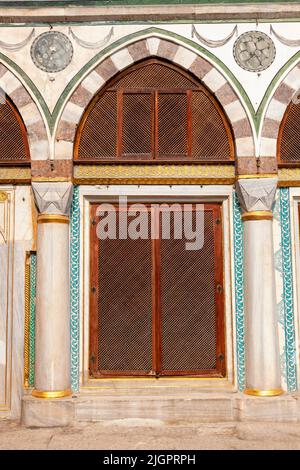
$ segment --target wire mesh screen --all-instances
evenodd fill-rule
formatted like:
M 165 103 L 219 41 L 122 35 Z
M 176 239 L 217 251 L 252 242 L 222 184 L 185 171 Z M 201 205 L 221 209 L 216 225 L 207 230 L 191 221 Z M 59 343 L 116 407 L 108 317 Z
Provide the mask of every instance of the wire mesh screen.
M 0 137 L 0 162 L 7 162 L 18 163 L 25 162 L 30 160 L 29 152 L 25 127 L 22 120 L 17 111 L 10 101 L 1 94 L 1 99 L 6 101 L 0 103 L 0 130 L 1 128 Z
M 151 239 L 149 235 L 148 239 L 142 240 L 121 239 L 111 240 L 100 240 L 98 251 L 99 261 L 98 286 L 99 290 L 98 305 L 98 367 L 100 371 L 130 372 L 142 371 L 147 372 L 152 370 L 152 337 L 151 256 Z M 119 214 L 117 214 L 117 234 L 119 230 Z M 149 219 L 149 213 L 144 213 L 145 218 Z M 132 218 L 128 216 L 129 224 Z M 148 225 L 150 231 L 150 221 Z
M 216 318 L 215 291 L 214 221 L 212 211 L 204 211 L 204 247 L 200 250 L 185 250 L 186 238 L 179 239 L 161 240 L 161 312 L 162 334 L 162 372 L 167 371 L 194 371 L 216 368 L 216 349 L 217 341 Z M 171 212 L 170 217 L 172 234 L 175 222 L 178 228 L 179 222 L 176 218 L 176 213 Z M 192 212 L 193 230 L 195 230 L 196 211 Z
M 187 156 L 188 131 L 187 112 L 187 94 L 165 93 L 160 93 L 158 100 L 158 156 L 163 158 L 173 156 L 183 157 Z
M 286 162 L 290 163 L 300 161 L 300 142 L 299 138 L 300 128 L 300 104 L 296 104 L 292 103 L 288 108 L 284 117 L 281 130 L 278 141 L 278 147 L 279 157 L 282 162 Z
M 205 160 L 227 161 L 230 157 L 230 146 L 225 125 L 220 114 L 219 114 L 211 100 L 202 92 L 194 92 L 192 95 L 192 120 L 193 124 L 192 129 L 192 154 L 193 158 L 200 160 L 207 159 Z
M 128 88 L 149 88 L 156 89 L 173 88 L 196 89 L 197 85 L 190 79 L 169 66 L 165 64 L 153 62 L 147 65 L 148 66 L 138 68 L 128 73 L 115 83 L 112 88 L 116 89 L 121 87 Z
M 115 158 L 116 154 L 117 134 L 117 93 L 108 91 L 101 98 L 96 106 L 92 107 L 79 142 L 79 155 L 82 160 L 89 158 L 96 159 L 106 159 Z
M 129 93 L 123 95 L 123 121 L 122 144 L 122 156 L 131 157 L 145 158 L 150 157 L 151 153 L 151 94 L 142 93 L 136 94 Z
M 84 114 L 77 133 L 75 148 L 75 159 L 83 161 L 89 159 L 94 161 L 115 160 L 169 160 L 225 161 L 233 159 L 233 142 L 232 133 L 226 117 L 214 97 L 199 83 L 190 77 L 183 71 L 161 61 L 151 60 L 133 66 L 121 74 L 120 79 L 107 86 L 90 105 Z

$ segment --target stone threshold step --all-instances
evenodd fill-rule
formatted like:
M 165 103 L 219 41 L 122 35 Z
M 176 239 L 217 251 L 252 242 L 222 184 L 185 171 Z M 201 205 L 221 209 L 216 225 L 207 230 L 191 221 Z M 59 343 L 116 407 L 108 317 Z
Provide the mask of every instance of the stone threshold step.
M 24 396 L 22 400 L 22 422 L 25 426 L 34 427 L 68 426 L 80 422 L 114 421 L 115 420 L 138 419 L 145 420 L 150 419 L 168 423 L 195 423 L 249 421 L 300 422 L 300 404 L 299 395 L 283 395 L 278 397 L 266 398 L 251 397 L 241 393 L 207 394 L 190 395 L 172 396 L 161 395 L 157 396 L 145 396 L 135 395 L 131 393 L 126 396 L 114 393 L 110 395 L 89 396 L 81 395 L 75 397 L 60 399 L 38 399 L 31 396 Z

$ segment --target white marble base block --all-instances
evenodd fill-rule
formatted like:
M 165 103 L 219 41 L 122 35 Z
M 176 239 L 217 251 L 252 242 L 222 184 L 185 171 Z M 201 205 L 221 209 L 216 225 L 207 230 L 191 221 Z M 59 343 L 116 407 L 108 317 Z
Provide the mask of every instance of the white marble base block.
M 138 389 L 133 385 L 122 391 L 117 388 L 109 390 L 105 389 L 93 393 L 82 389 L 79 396 L 60 399 L 47 399 L 43 400 L 28 396 L 22 397 L 22 424 L 28 427 L 46 427 L 67 426 L 86 422 L 119 423 L 131 420 L 150 421 L 160 423 L 174 423 L 188 425 L 198 425 L 202 423 L 214 423 L 243 421 L 284 422 L 300 422 L 300 407 L 299 394 L 287 394 L 270 398 L 252 397 L 239 392 L 228 392 L 212 390 L 208 392 L 187 388 L 165 389 L 156 394 L 150 394 L 146 384 L 144 390 Z

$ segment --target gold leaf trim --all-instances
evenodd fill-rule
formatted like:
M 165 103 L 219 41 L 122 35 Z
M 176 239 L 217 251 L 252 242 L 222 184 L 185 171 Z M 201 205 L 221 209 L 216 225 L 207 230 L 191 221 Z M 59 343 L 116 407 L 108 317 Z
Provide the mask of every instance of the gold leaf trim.
M 79 165 L 74 167 L 74 183 L 121 184 L 233 184 L 235 180 L 235 170 L 233 166 L 211 165 L 121 165 Z
M 279 182 L 279 186 L 283 187 L 286 186 L 300 186 L 300 168 L 279 168 L 278 172 Z
M 0 169 L 0 183 L 4 182 L 8 183 L 16 181 L 19 182 L 30 182 L 31 178 L 31 172 L 30 168 L 18 167 L 20 168 L 3 167 L 1 168 Z
M 63 398 L 72 395 L 72 391 L 69 389 L 65 390 L 51 391 L 42 391 L 34 389 L 32 392 L 32 396 L 36 397 L 37 398 L 51 399 L 58 398 Z
M 245 389 L 244 392 L 245 394 L 255 396 L 266 397 L 270 397 L 282 395 L 285 392 L 281 389 L 272 389 L 268 390 L 250 389 Z

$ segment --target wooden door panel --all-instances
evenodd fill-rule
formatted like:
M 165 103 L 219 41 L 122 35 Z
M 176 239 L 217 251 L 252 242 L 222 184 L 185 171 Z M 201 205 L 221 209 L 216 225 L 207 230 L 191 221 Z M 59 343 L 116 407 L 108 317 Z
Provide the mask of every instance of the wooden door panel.
M 203 248 L 196 250 L 186 250 L 186 244 L 188 240 L 184 237 L 178 240 L 173 238 L 160 241 L 160 271 L 161 309 L 160 313 L 161 323 L 161 375 L 211 375 L 221 373 L 217 348 L 224 348 L 217 344 L 223 341 L 221 331 L 218 339 L 218 318 L 224 314 L 218 307 L 218 297 L 222 297 L 222 293 L 218 291 L 218 286 L 222 285 L 222 272 L 219 268 L 221 261 L 216 258 L 216 247 L 221 244 L 221 227 L 218 206 L 206 206 L 204 212 L 204 243 Z M 176 220 L 174 211 L 170 215 L 172 234 Z M 192 212 L 193 230 L 196 226 L 196 213 L 195 208 Z
M 92 355 L 93 359 L 92 370 L 94 376 L 101 375 L 146 375 L 152 371 L 152 282 L 151 238 L 145 240 L 117 239 L 100 240 L 94 236 L 94 242 L 96 246 L 97 258 L 96 263 L 92 261 L 92 277 L 96 286 L 96 292 L 90 295 L 97 297 L 96 312 L 91 312 L 96 327 L 92 338 L 93 351 Z M 119 229 L 119 212 L 117 212 L 117 234 Z M 98 223 L 101 219 L 94 215 L 94 219 Z M 96 232 L 95 224 L 91 231 Z
M 169 211 L 170 221 L 170 239 L 163 239 L 161 231 L 162 209 L 145 208 L 145 216 L 148 222 L 148 239 L 113 239 L 99 240 L 96 234 L 96 225 L 100 219 L 96 217 L 97 204 L 93 204 L 91 211 L 91 217 L 94 222 L 91 226 L 91 281 L 90 348 L 90 371 L 93 377 L 135 375 L 140 376 L 159 375 L 170 376 L 224 376 L 225 372 L 223 269 L 221 207 L 219 204 L 204 204 L 204 247 L 198 250 L 186 250 L 187 238 L 178 239 L 174 238 L 174 229 L 179 219 L 174 216 L 173 210 Z M 156 222 L 160 227 L 158 239 L 151 240 L 151 211 L 155 216 Z M 196 221 L 196 205 L 192 207 L 193 229 Z M 120 211 L 117 215 L 117 235 L 118 233 Z

